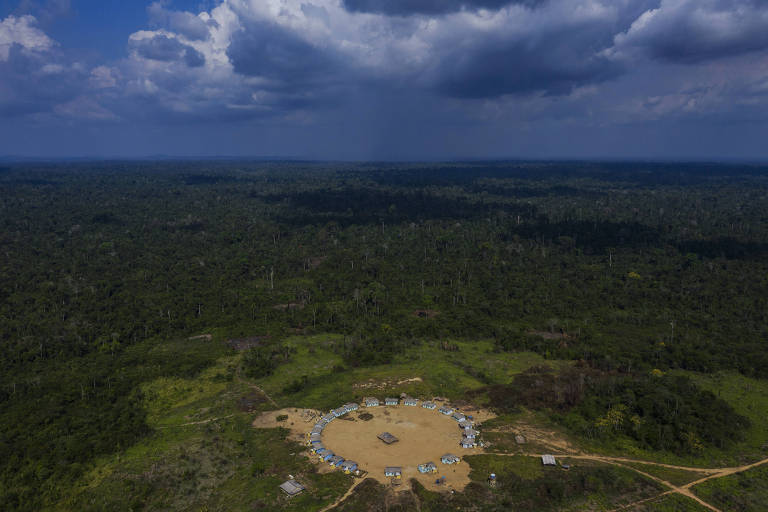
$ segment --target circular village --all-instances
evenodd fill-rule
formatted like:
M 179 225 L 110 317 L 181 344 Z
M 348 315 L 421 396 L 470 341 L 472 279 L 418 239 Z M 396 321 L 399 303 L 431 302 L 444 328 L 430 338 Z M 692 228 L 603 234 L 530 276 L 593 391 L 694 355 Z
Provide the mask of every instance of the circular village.
M 411 397 L 378 399 L 370 397 L 364 399 L 361 405 L 349 402 L 319 418 L 306 436 L 311 456 L 318 462 L 357 476 L 365 475 L 396 486 L 406 478 L 415 478 L 427 488 L 463 488 L 469 480 L 469 466 L 461 463 L 462 454 L 481 444 L 473 416 L 446 405 L 439 405 L 432 401 L 422 401 Z

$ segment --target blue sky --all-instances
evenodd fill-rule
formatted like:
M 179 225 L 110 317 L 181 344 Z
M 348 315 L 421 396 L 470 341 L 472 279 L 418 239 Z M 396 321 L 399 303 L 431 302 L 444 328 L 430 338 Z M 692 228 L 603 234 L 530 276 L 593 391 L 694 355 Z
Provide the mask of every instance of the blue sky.
M 198 156 L 283 156 L 326 159 L 591 158 L 766 160 L 768 153 L 768 4 L 765 0 L 190 0 L 146 1 L 86 0 L 0 0 L 0 155 L 126 157 L 159 155 Z

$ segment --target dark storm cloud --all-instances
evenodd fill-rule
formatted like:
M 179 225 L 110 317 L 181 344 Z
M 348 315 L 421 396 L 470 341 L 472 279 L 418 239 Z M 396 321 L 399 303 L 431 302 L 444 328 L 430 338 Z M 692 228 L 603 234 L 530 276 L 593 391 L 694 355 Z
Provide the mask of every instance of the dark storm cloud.
M 344 70 L 340 59 L 328 50 L 319 48 L 306 41 L 299 35 L 273 23 L 262 21 L 252 21 L 233 35 L 227 54 L 236 72 L 243 75 L 268 79 L 270 88 L 296 89 L 324 83 L 332 83 Z
M 350 11 L 376 13 L 397 16 L 406 16 L 414 14 L 442 14 L 459 11 L 463 9 L 491 9 L 495 10 L 511 4 L 523 5 L 533 7 L 545 2 L 547 0 L 343 0 L 344 7 Z
M 131 40 L 130 47 L 133 49 L 142 57 L 153 60 L 170 62 L 171 61 L 183 61 L 188 67 L 199 67 L 205 64 L 205 59 L 203 55 L 191 46 L 182 43 L 174 38 L 163 35 L 156 35 L 151 38 Z
M 505 45 L 489 45 L 478 48 L 471 54 L 452 52 L 445 55 L 437 85 L 439 91 L 450 96 L 465 98 L 486 98 L 512 94 L 523 94 L 535 92 L 542 92 L 548 95 L 567 95 L 577 87 L 606 81 L 622 73 L 622 66 L 605 58 L 589 54 L 571 46 L 568 41 L 553 41 L 541 47 L 532 46 L 525 41 L 516 41 Z
M 768 0 L 664 0 L 658 8 L 649 10 L 639 17 L 628 31 L 616 36 L 616 50 L 621 51 L 638 49 L 659 60 L 683 63 L 696 63 L 719 58 L 731 57 L 768 49 Z
M 468 36 L 457 35 L 455 43 L 441 48 L 438 66 L 433 70 L 436 89 L 446 95 L 461 98 L 490 98 L 512 94 L 525 94 L 539 92 L 548 95 L 567 95 L 577 87 L 604 82 L 623 74 L 624 64 L 600 54 L 603 49 L 610 47 L 617 21 L 604 17 L 590 18 L 576 21 L 561 13 L 562 21 L 526 28 L 513 35 L 501 31 Z

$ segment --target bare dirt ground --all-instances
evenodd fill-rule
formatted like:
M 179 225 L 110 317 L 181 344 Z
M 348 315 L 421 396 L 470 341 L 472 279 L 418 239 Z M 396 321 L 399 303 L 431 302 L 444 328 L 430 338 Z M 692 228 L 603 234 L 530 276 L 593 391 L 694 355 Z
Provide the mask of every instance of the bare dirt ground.
M 335 453 L 355 461 L 372 477 L 383 483 L 391 483 L 384 475 L 385 466 L 402 466 L 404 482 L 413 477 L 429 489 L 438 490 L 463 489 L 469 482 L 469 465 L 463 462 L 455 465 L 444 465 L 439 460 L 443 454 L 452 453 L 461 457 L 482 452 L 480 448 L 466 449 L 460 448 L 461 433 L 456 421 L 435 411 L 417 407 L 397 406 L 383 407 L 366 408 L 362 411 L 373 415 L 372 419 L 365 421 L 358 419 L 356 412 L 349 415 L 354 421 L 341 419 L 331 422 L 326 428 L 323 434 L 324 445 Z M 431 461 L 437 464 L 439 473 L 423 475 L 417 471 L 417 465 Z M 388 446 L 376 437 L 383 432 L 389 432 L 400 440 Z M 442 476 L 446 477 L 445 485 L 436 485 L 435 480 Z
M 310 409 L 294 408 L 285 408 L 280 410 L 268 411 L 260 414 L 253 421 L 252 426 L 256 428 L 271 428 L 282 427 L 291 431 L 289 438 L 304 444 L 306 440 L 306 433 L 311 430 L 313 426 L 321 414 L 320 411 Z M 277 417 L 287 416 L 287 419 L 278 422 Z
M 550 450 L 557 453 L 568 453 L 577 454 L 581 452 L 564 438 L 556 431 L 545 429 L 524 420 L 519 420 L 502 428 L 492 429 L 486 430 L 492 432 L 511 432 L 524 436 L 527 444 Z
M 355 389 L 368 389 L 385 390 L 393 388 L 398 385 L 399 385 L 423 381 L 420 377 L 413 377 L 400 380 L 394 380 L 390 379 L 384 380 L 378 380 L 370 379 L 366 382 L 356 383 L 351 386 Z

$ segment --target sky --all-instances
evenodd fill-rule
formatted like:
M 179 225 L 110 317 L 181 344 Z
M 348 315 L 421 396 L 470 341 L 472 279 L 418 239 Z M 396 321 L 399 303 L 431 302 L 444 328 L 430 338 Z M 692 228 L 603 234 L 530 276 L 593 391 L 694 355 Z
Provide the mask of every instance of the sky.
M 202 157 L 216 156 L 356 160 L 555 159 L 580 158 L 666 160 L 768 160 L 768 0 L 36 0 L 0 0 L 0 156 L 138 158 L 157 156 Z

